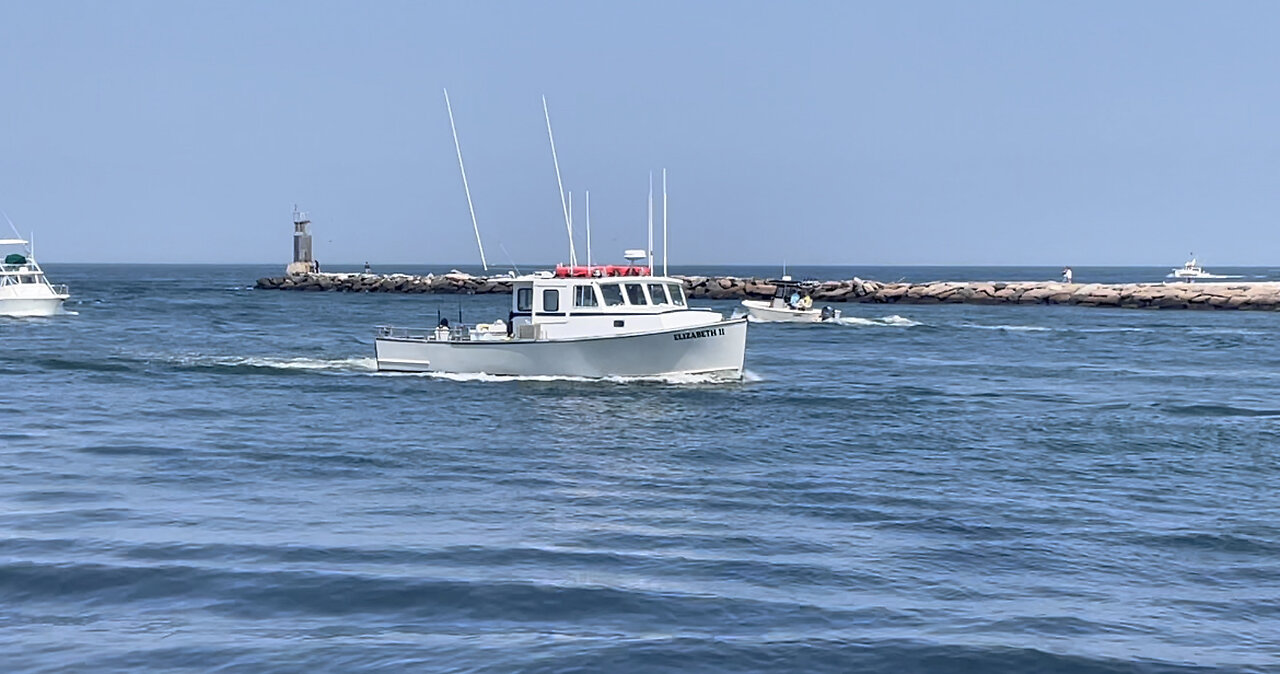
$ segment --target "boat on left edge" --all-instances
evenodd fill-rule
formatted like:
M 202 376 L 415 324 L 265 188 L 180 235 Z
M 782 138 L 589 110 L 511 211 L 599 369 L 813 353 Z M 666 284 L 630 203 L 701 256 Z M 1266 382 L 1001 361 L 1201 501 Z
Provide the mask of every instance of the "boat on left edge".
M 22 238 L 0 239 L 0 253 L 3 257 L 0 267 L 0 316 L 17 317 L 33 317 L 50 316 L 64 313 L 63 304 L 70 296 L 66 285 L 50 283 L 32 254 L 30 243 Z

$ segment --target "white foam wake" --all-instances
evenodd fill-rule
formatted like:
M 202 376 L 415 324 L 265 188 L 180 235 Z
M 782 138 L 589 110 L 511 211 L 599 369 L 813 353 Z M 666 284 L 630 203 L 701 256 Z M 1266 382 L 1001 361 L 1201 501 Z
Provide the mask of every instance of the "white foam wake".
M 248 357 L 229 357 L 227 358 L 194 359 L 195 364 L 206 365 L 289 370 L 368 372 L 376 371 L 376 360 L 371 357 L 355 357 L 336 359 L 322 359 L 298 357 L 294 358 Z
M 248 367 L 265 369 L 360 373 L 397 377 L 404 376 L 429 378 L 460 382 L 594 382 L 617 383 L 655 383 L 677 385 L 703 385 L 763 381 L 763 377 L 748 370 L 739 378 L 720 373 L 641 376 L 615 376 L 595 378 L 576 376 L 546 375 L 497 375 L 485 373 L 456 373 L 434 372 L 415 373 L 379 372 L 374 357 L 354 357 L 337 359 L 250 357 L 188 357 L 176 359 L 180 364 L 207 367 Z
M 962 324 L 961 327 L 976 329 L 1005 331 L 1016 332 L 1045 332 L 1052 331 L 1053 328 L 1041 326 L 1015 325 L 995 324 L 997 325 L 969 324 Z
M 922 325 L 921 323 L 899 315 L 891 315 L 887 316 L 873 318 L 853 317 L 842 317 L 833 322 L 836 324 L 847 326 L 899 327 L 910 327 Z
M 499 375 L 484 373 L 458 373 L 436 372 L 410 373 L 379 373 L 385 376 L 409 376 L 460 382 L 502 383 L 507 382 L 568 382 L 625 384 L 640 383 L 650 383 L 674 385 L 713 385 L 764 381 L 763 377 L 746 369 L 740 379 L 729 375 L 709 373 L 703 374 L 682 374 L 639 376 L 610 376 L 597 378 L 565 375 Z

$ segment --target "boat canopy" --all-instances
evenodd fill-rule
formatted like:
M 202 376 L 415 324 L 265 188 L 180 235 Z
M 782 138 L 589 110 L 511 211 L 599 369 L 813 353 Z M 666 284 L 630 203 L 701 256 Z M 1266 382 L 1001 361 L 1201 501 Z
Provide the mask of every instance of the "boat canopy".
M 23 254 L 13 253 L 4 257 L 4 265 L 23 265 L 27 264 L 27 259 Z
M 590 278 L 613 277 L 644 276 L 650 276 L 650 268 L 646 266 L 615 265 L 570 266 L 556 265 L 555 276 L 559 278 Z
M 806 292 L 802 284 L 798 282 L 785 280 L 774 280 L 767 283 L 775 286 L 775 291 L 773 295 L 776 298 L 788 298 L 791 292 L 799 292 L 803 295 Z

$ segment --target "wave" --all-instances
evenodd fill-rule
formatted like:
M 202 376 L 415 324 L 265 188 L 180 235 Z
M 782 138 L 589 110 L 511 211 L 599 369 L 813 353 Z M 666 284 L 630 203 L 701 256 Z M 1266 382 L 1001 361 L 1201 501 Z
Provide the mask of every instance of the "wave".
M 1239 407 L 1223 404 L 1193 404 L 1189 405 L 1167 405 L 1163 408 L 1173 414 L 1180 416 L 1205 417 L 1271 417 L 1280 416 L 1280 409 L 1256 409 Z
M 406 576 L 352 571 L 318 571 L 301 568 L 242 569 L 200 564 L 142 564 L 52 560 L 48 561 L 10 561 L 0 565 L 0 594 L 9 602 L 75 603 L 89 607 L 110 607 L 115 610 L 162 601 L 176 605 L 200 602 L 208 612 L 232 618 L 258 619 L 277 616 L 364 617 L 368 622 L 416 620 L 453 624 L 463 621 L 517 621 L 538 624 L 618 621 L 645 631 L 659 629 L 669 621 L 716 630 L 730 621 L 738 627 L 765 629 L 781 623 L 813 628 L 836 622 L 871 622 L 903 625 L 909 618 L 886 608 L 826 608 L 792 601 L 724 597 L 589 583 L 569 584 L 532 579 L 500 580 Z
M 128 650 L 108 647 L 95 650 L 78 644 L 63 653 L 75 653 L 77 667 L 91 670 L 134 671 L 154 669 L 240 671 L 274 670 L 325 671 L 519 671 L 532 673 L 610 671 L 783 671 L 884 674 L 909 672 L 1053 672 L 1061 674 L 1203 674 L 1215 668 L 1169 659 L 1055 653 L 1051 648 L 938 643 L 901 638 L 879 638 L 863 632 L 773 630 L 766 634 L 707 633 L 692 629 L 670 636 L 670 628 L 640 635 L 604 629 L 582 633 L 558 628 L 553 640 L 525 630 L 472 629 L 464 638 L 451 634 L 438 639 L 405 639 L 398 629 L 393 639 L 368 628 L 356 627 L 338 631 L 349 638 L 300 639 L 285 646 L 263 648 L 252 636 L 233 643 L 208 638 L 153 642 Z

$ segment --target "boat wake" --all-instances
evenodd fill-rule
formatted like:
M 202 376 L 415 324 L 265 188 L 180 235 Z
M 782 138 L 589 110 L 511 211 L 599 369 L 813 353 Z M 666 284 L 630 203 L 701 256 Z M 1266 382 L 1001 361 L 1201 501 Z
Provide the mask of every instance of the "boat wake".
M 831 324 L 852 327 L 910 327 L 922 325 L 922 323 L 897 315 L 891 315 L 875 318 L 851 317 L 843 317 L 827 322 Z
M 574 376 L 538 375 L 497 375 L 485 373 L 459 373 L 427 372 L 423 373 L 379 372 L 374 357 L 355 357 L 332 359 L 305 358 L 241 357 L 183 357 L 175 360 L 182 367 L 203 370 L 223 370 L 242 373 L 278 371 L 302 374 L 306 372 L 369 374 L 390 377 L 418 377 L 459 382 L 565 382 L 650 383 L 673 385 L 711 385 L 763 381 L 763 377 L 748 370 L 739 378 L 717 373 L 650 376 L 615 376 L 595 378 Z
M 763 377 L 746 369 L 741 378 L 716 373 L 659 375 L 647 376 L 611 376 L 598 378 L 562 375 L 497 375 L 485 373 L 456 373 L 436 372 L 414 373 L 379 373 L 380 375 L 397 377 L 408 376 L 459 382 L 501 383 L 508 382 L 541 382 L 545 383 L 564 382 L 625 384 L 644 383 L 686 386 L 733 384 L 764 381 Z
M 299 357 L 293 358 L 249 357 L 216 357 L 212 358 L 179 358 L 179 364 L 189 367 L 218 369 L 229 368 L 240 371 L 245 370 L 265 370 L 333 372 L 376 372 L 376 360 L 371 357 L 355 357 L 336 359 L 323 359 Z
M 980 324 L 966 323 L 959 326 L 964 328 L 1013 332 L 1049 332 L 1054 330 L 1054 328 L 1042 326 L 1020 325 L 1010 325 L 1002 324 L 988 325 Z

